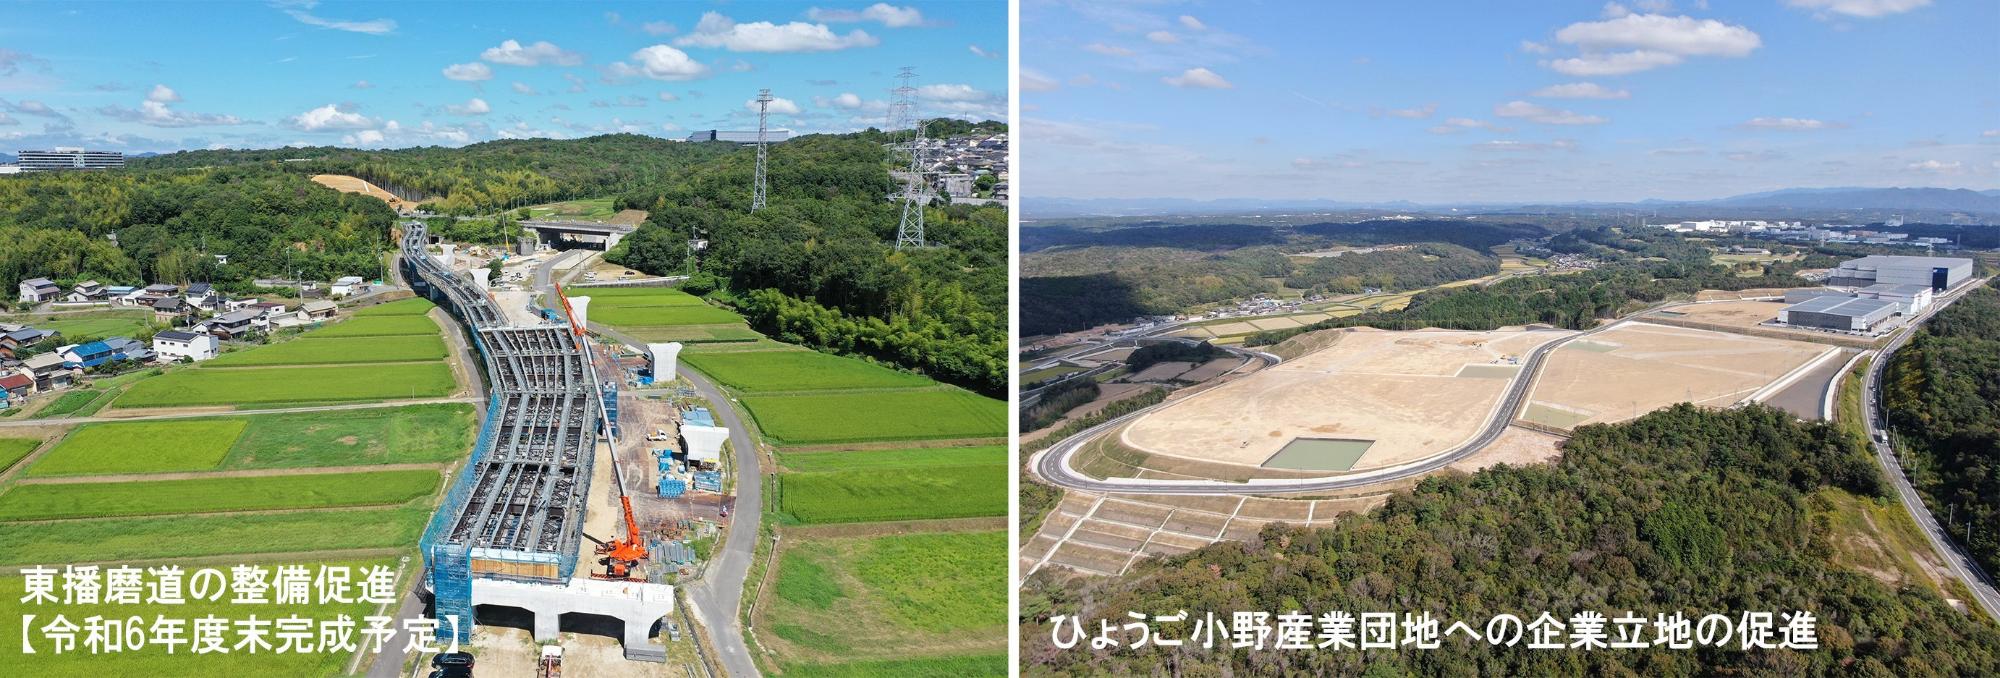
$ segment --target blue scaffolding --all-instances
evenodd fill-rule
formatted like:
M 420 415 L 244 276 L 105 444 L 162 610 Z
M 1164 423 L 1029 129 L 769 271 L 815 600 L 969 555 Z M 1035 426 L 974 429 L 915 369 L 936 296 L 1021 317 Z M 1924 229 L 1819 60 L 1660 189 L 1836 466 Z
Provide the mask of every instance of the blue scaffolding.
M 479 438 L 469 458 L 430 521 L 420 542 L 420 549 L 431 581 L 435 618 L 439 620 L 439 638 L 452 631 L 448 616 L 457 615 L 459 642 L 469 642 L 474 622 L 471 594 L 470 547 L 465 544 L 453 544 L 448 541 L 453 525 L 461 514 L 473 491 L 475 470 L 490 450 L 499 431 L 493 425 L 499 415 L 501 404 L 500 395 L 496 392 L 491 395 Z
M 438 621 L 437 636 L 441 641 L 456 636 L 456 640 L 462 644 L 470 642 L 475 621 L 471 589 L 470 548 L 463 544 L 440 544 L 434 548 L 432 575 L 435 617 Z

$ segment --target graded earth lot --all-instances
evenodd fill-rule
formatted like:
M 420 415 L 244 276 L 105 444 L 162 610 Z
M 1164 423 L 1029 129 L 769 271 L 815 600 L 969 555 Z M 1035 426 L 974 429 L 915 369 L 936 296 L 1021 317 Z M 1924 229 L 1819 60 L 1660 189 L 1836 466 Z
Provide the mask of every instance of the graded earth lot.
M 1551 354 L 1524 410 L 1523 419 L 1540 424 L 1566 429 L 1586 424 L 1622 421 L 1681 401 L 1721 408 L 1736 403 L 1834 348 L 1815 344 L 1629 321 L 1620 326 L 1568 344 Z
M 1357 328 L 1329 347 L 1182 400 L 1139 418 L 1120 435 L 1124 445 L 1149 453 L 1251 467 L 1263 466 L 1296 438 L 1371 441 L 1351 469 L 1371 469 L 1416 460 L 1446 451 L 1476 434 L 1512 380 L 1465 373 L 1468 367 L 1505 365 L 1539 345 L 1570 335 L 1567 331 L 1507 329 L 1484 332 L 1429 330 L 1401 333 Z

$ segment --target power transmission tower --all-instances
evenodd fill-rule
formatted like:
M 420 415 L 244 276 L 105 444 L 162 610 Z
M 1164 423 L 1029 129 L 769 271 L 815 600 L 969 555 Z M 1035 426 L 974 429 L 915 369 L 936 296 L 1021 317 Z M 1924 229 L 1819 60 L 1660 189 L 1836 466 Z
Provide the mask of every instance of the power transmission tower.
M 913 67 L 902 67 L 897 75 L 898 87 L 891 90 L 892 96 L 884 131 L 891 134 L 913 124 L 917 90 L 911 84 L 916 75 Z
M 900 251 L 907 247 L 920 248 L 924 246 L 924 207 L 928 202 L 929 184 L 925 177 L 924 150 L 924 121 L 916 121 L 915 134 L 910 146 L 911 160 L 908 171 L 909 175 L 903 200 L 902 215 L 897 234 L 896 250 Z
M 773 100 L 769 89 L 761 89 L 757 101 L 759 108 L 759 118 L 753 200 L 750 209 L 752 213 L 766 206 L 767 186 L 766 182 L 767 142 L 767 116 L 769 103 Z

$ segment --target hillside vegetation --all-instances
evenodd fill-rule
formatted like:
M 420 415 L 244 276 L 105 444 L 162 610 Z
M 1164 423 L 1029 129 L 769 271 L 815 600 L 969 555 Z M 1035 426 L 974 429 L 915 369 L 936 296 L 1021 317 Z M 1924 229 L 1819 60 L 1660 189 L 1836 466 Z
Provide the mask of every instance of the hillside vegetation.
M 1958 543 L 1965 545 L 1987 571 L 2000 571 L 2000 292 L 1990 287 L 1974 290 L 1934 316 L 1886 366 L 1884 391 L 1890 423 L 1900 438 L 1904 466 L 1932 513 L 1937 516 Z

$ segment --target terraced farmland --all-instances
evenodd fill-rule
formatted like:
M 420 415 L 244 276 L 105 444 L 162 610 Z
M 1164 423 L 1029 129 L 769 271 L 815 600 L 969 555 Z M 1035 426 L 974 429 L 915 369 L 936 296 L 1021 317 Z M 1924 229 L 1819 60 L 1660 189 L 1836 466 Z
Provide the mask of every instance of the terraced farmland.
M 747 393 L 785 391 L 911 387 L 929 386 L 935 383 L 921 375 L 899 371 L 860 360 L 813 351 L 790 350 L 687 354 L 681 359 L 730 388 Z
M 741 399 L 765 434 L 779 445 L 817 445 L 888 441 L 1000 438 L 1006 435 L 1006 403 L 953 388 L 923 391 L 851 391 L 822 394 L 745 396 Z
M 430 494 L 441 478 L 436 470 L 379 472 L 127 482 L 40 484 L 15 484 L 0 495 L 0 521 L 180 514 L 191 513 L 402 504 Z

